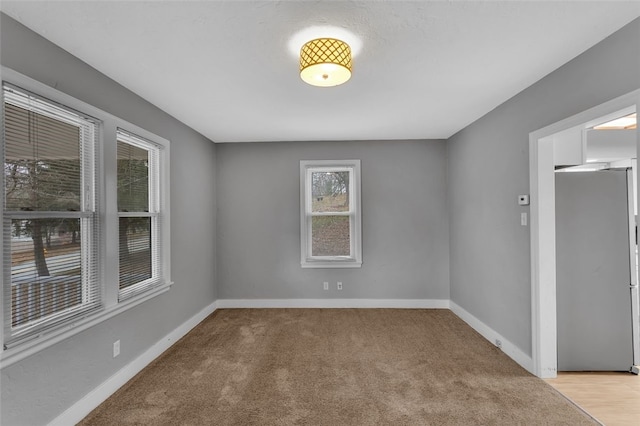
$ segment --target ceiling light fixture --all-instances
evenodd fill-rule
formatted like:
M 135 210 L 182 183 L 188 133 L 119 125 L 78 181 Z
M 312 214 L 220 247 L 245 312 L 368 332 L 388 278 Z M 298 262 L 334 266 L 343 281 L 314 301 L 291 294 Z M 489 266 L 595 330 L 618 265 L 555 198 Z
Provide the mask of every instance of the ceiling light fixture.
M 336 86 L 344 83 L 351 78 L 352 60 L 351 49 L 348 44 L 341 40 L 333 38 L 318 38 L 305 43 L 300 50 L 300 75 L 303 81 L 311 85 L 322 87 L 327 87 Z

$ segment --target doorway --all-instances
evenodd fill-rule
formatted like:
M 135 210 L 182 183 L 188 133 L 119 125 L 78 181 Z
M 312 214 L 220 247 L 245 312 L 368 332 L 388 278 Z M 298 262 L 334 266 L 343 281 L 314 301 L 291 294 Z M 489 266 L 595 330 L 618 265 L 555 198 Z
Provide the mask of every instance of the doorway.
M 561 156 L 583 155 L 579 151 L 586 148 L 586 131 L 605 122 L 637 112 L 640 101 L 640 90 L 637 90 L 531 133 L 530 138 L 531 259 L 532 336 L 532 351 L 533 373 L 542 378 L 554 378 L 557 374 L 557 316 L 556 293 L 556 249 L 555 182 L 554 170 Z M 633 339 L 633 364 L 637 366 L 640 362 L 640 338 L 637 325 Z M 636 279 L 635 295 L 632 311 L 634 325 L 640 321 L 637 292 L 638 288 Z M 635 133 L 636 149 L 640 144 L 640 132 L 636 129 Z M 573 148 L 565 151 L 568 143 Z M 635 184 L 636 196 L 639 192 Z

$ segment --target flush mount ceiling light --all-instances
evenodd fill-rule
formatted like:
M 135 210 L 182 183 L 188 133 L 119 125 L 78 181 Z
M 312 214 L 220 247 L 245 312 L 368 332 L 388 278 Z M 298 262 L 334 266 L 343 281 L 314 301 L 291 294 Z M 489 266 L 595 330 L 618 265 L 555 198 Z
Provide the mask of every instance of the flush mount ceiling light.
M 300 50 L 300 75 L 303 81 L 311 85 L 322 87 L 327 87 L 336 86 L 344 83 L 349 80 L 351 76 L 352 60 L 351 49 L 349 45 L 341 40 L 333 38 L 317 38 L 305 43 Z

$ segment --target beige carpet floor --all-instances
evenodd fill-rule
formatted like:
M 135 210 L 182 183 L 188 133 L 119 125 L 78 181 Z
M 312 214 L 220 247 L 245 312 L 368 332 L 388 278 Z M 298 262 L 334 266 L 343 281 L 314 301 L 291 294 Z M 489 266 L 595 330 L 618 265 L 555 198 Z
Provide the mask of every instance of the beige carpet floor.
M 338 309 L 239 309 L 219 310 L 200 324 L 89 415 L 81 425 L 147 424 L 152 425 L 584 425 L 596 423 L 546 383 L 525 371 L 448 310 Z

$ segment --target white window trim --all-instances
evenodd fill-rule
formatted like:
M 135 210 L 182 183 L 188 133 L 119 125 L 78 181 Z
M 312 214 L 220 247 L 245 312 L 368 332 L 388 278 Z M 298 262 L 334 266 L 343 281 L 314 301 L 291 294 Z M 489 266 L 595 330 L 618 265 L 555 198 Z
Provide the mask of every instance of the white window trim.
M 168 184 L 161 181 L 164 171 L 169 170 L 161 165 L 166 164 L 165 157 L 165 146 L 157 143 L 153 140 L 141 136 L 141 135 L 123 128 L 117 127 L 117 141 L 129 144 L 149 152 L 149 187 L 148 212 L 118 212 L 118 218 L 127 217 L 142 217 L 151 219 L 152 263 L 152 278 L 138 282 L 123 290 L 119 290 L 119 301 L 121 302 L 129 298 L 163 284 L 164 271 L 159 268 L 164 264 L 162 253 L 171 249 L 164 244 L 162 229 L 166 227 L 162 222 L 164 218 L 162 214 L 166 209 L 163 191 L 163 185 Z
M 136 306 L 169 290 L 172 285 L 170 263 L 170 213 L 169 174 L 170 142 L 146 130 L 33 79 L 6 67 L 0 67 L 0 80 L 25 89 L 51 101 L 82 112 L 97 119 L 102 122 L 97 149 L 97 156 L 102 159 L 102 163 L 97 165 L 97 185 L 99 212 L 101 227 L 98 234 L 100 239 L 100 279 L 103 295 L 103 309 L 49 331 L 45 334 L 23 342 L 6 350 L 0 350 L 0 370 Z M 119 290 L 117 273 L 106 273 L 106 271 L 118 271 L 118 221 L 116 184 L 117 180 L 115 173 L 106 173 L 105 170 L 116 170 L 116 128 L 121 128 L 162 146 L 159 164 L 160 169 L 160 180 L 163 209 L 161 213 L 165 225 L 160 232 L 164 249 L 161 254 L 162 270 L 162 282 L 148 291 L 119 302 L 118 297 Z M 4 325 L 0 329 L 0 342 L 5 342 Z M 4 321 L 3 303 L 0 303 L 0 318 Z M 0 244 L 0 256 L 4 257 L 4 244 Z M 0 276 L 4 276 L 4 267 L 0 261 Z M 0 89 L 0 101 L 4 109 L 4 98 Z M 0 222 L 4 220 L 2 209 L 0 209 Z M 1 180 L 4 188 L 3 176 Z
M 300 160 L 300 206 L 301 264 L 302 268 L 359 268 L 362 264 L 361 219 L 361 185 L 360 160 Z M 310 176 L 313 171 L 351 171 L 351 176 L 349 183 L 350 211 L 343 213 L 328 213 L 328 215 L 344 215 L 350 217 L 350 230 L 351 256 L 311 256 L 311 249 L 311 182 Z
M 96 197 L 97 166 L 100 162 L 100 158 L 95 148 L 100 145 L 99 136 L 102 123 L 99 119 L 87 116 L 84 112 L 74 111 L 67 106 L 56 105 L 52 101 L 13 85 L 7 81 L 3 81 L 2 96 L 2 107 L 4 112 L 5 102 L 18 107 L 36 111 L 40 115 L 78 128 L 81 136 L 79 143 L 81 168 L 80 197 L 82 201 L 79 211 L 70 212 L 58 211 L 43 211 L 27 212 L 3 210 L 3 238 L 10 232 L 4 226 L 11 226 L 4 223 L 4 217 L 9 217 L 9 220 L 61 217 L 79 220 L 81 229 L 82 275 L 81 283 L 83 300 L 81 304 L 47 315 L 42 318 L 13 327 L 7 323 L 3 324 L 4 329 L 3 344 L 8 345 L 20 345 L 22 341 L 34 339 L 52 329 L 63 327 L 65 323 L 70 323 L 102 308 L 101 285 L 98 273 L 101 250 L 91 242 L 97 237 L 99 226 L 99 208 Z M 11 298 L 12 289 L 3 288 L 4 302 Z M 10 282 L 10 271 L 3 270 L 3 280 Z M 4 89 L 5 82 L 9 88 L 10 96 L 6 96 Z

